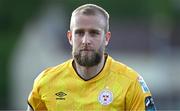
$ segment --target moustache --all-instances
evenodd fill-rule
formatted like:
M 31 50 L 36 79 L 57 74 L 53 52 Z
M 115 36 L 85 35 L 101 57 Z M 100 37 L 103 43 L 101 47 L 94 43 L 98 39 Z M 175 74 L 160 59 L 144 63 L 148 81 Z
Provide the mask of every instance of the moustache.
M 95 50 L 90 47 L 86 46 L 85 47 L 81 47 L 79 51 L 93 51 Z

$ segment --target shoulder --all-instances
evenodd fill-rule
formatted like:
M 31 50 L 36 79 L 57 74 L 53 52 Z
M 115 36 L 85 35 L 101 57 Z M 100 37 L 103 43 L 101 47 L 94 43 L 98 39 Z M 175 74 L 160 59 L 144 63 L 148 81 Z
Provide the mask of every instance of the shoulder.
M 139 91 L 143 91 L 144 93 L 149 92 L 146 94 L 150 94 L 150 91 L 147 85 L 142 76 L 135 71 L 135 70 L 124 64 L 113 59 L 112 58 L 111 68 L 111 72 L 112 70 L 113 74 L 116 74 L 116 77 L 119 78 L 119 81 L 125 81 L 123 82 L 127 84 L 125 85 L 129 84 L 128 86 L 137 89 L 135 90 L 139 89 Z
M 114 58 L 110 58 L 112 59 L 111 66 L 111 71 L 112 71 L 119 76 L 127 79 L 131 81 L 136 81 L 139 76 L 140 76 L 135 70 L 128 66 L 123 63 L 113 59 Z
M 66 68 L 67 70 L 67 68 L 72 61 L 71 59 L 66 61 L 65 62 L 58 65 L 57 66 L 49 67 L 42 71 L 36 78 L 34 82 L 36 84 L 41 84 L 45 82 L 46 80 L 46 82 L 51 80 L 51 78 L 53 78 L 58 75 L 62 73 L 60 72 L 63 72 Z

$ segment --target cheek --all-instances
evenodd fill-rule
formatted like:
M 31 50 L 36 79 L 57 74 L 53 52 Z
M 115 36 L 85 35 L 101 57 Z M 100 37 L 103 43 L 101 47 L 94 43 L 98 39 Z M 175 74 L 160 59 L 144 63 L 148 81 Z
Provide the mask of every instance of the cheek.
M 78 39 L 74 39 L 73 44 L 74 47 L 78 47 L 78 46 L 80 43 Z
M 73 40 L 72 44 L 73 50 L 77 50 L 78 48 L 79 46 L 80 48 L 80 42 L 76 39 L 77 40 Z
M 105 39 L 101 38 L 103 39 L 99 39 L 95 41 L 98 46 L 100 47 L 105 44 Z

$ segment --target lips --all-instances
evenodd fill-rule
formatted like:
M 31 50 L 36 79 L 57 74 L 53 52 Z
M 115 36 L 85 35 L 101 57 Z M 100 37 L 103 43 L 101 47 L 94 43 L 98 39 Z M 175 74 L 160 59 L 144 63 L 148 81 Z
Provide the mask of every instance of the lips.
M 79 51 L 94 51 L 91 49 L 82 49 Z
M 79 47 L 80 51 L 94 51 L 94 49 L 90 46 L 85 45 L 81 47 Z
M 80 49 L 80 51 L 93 51 L 93 49 L 87 48 L 82 48 L 84 49 Z

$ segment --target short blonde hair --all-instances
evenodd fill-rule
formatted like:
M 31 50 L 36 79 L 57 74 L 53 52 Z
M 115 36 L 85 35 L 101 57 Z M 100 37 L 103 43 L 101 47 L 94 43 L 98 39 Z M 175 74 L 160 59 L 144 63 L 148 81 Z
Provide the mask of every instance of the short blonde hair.
M 72 13 L 70 23 L 70 30 L 71 28 L 72 22 L 71 24 L 72 20 L 73 16 L 74 16 L 78 13 L 79 15 L 79 13 L 85 15 L 96 15 L 101 14 L 105 19 L 106 23 L 105 30 L 106 32 L 109 31 L 109 16 L 108 12 L 101 7 L 94 4 L 84 4 L 86 5 L 82 5 L 75 9 Z

